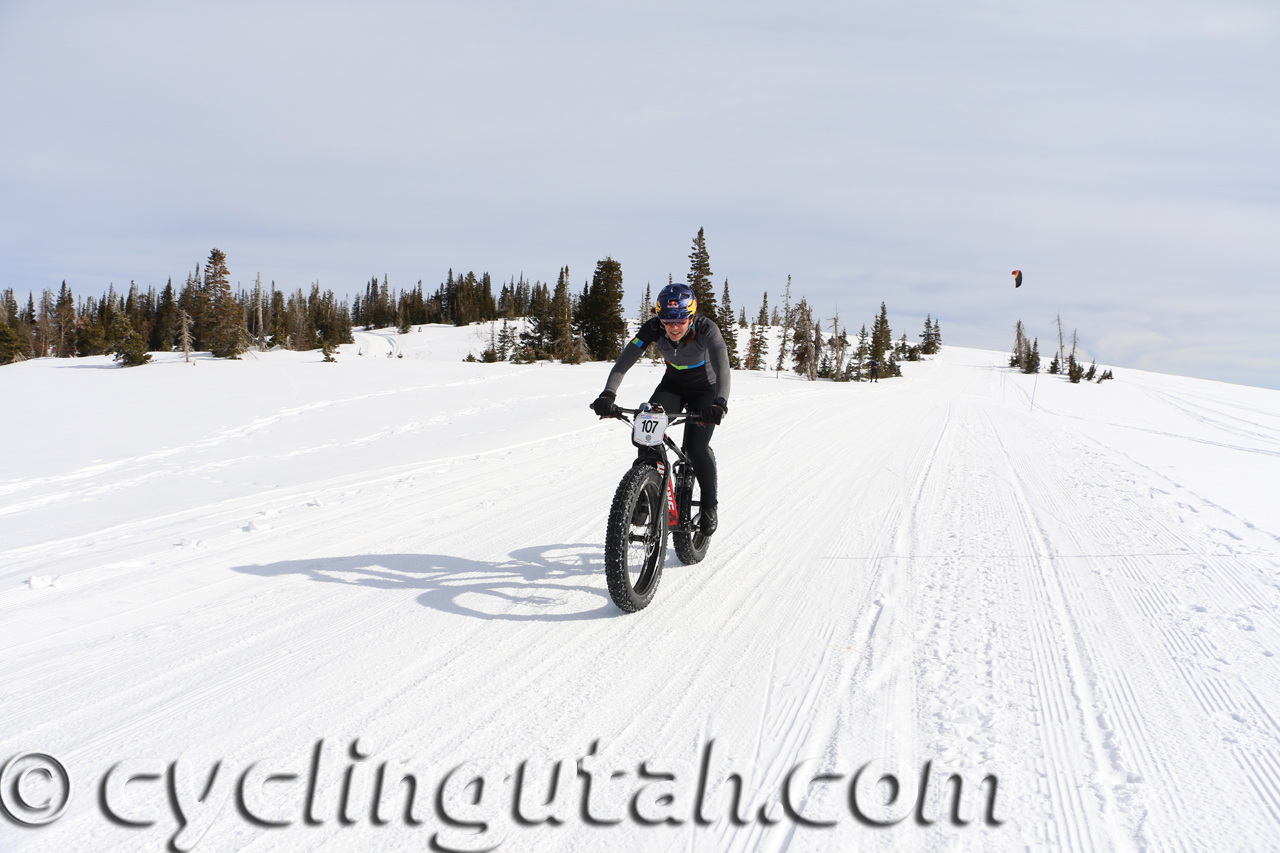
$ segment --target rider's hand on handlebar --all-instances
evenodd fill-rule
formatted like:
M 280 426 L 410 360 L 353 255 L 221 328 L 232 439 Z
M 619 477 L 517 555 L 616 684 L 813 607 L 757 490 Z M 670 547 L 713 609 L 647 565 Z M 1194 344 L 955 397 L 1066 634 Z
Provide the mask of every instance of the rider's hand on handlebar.
M 616 393 L 606 390 L 601 392 L 598 398 L 590 404 L 590 408 L 602 419 L 611 417 Z
M 703 410 L 700 416 L 705 423 L 712 425 L 716 425 L 720 424 L 728 409 L 727 402 L 723 397 L 718 397 L 712 404 Z

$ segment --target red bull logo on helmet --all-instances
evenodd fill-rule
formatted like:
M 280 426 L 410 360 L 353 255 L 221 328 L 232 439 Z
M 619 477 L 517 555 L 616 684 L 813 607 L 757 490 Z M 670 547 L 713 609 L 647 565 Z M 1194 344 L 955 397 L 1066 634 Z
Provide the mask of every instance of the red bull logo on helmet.
M 659 295 L 654 304 L 655 312 L 666 317 L 690 317 L 697 310 L 697 303 L 696 298 L 692 290 L 682 285 L 668 285 Z

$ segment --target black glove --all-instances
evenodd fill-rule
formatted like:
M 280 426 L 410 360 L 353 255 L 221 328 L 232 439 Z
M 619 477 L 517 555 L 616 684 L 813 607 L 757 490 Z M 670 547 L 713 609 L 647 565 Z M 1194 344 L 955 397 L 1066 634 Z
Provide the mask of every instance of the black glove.
M 723 397 L 719 397 L 701 413 L 701 418 L 707 425 L 719 425 L 728 410 L 727 402 Z
M 601 392 L 598 398 L 591 403 L 590 408 L 601 418 L 608 418 L 612 416 L 613 405 L 616 394 L 611 391 L 606 390 Z

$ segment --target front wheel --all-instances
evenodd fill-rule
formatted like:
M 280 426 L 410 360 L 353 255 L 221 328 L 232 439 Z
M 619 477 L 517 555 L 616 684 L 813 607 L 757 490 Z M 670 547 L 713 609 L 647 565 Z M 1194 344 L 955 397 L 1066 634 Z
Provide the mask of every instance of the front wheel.
M 628 471 L 617 488 L 610 511 L 605 544 L 605 568 L 611 598 L 620 609 L 627 612 L 635 612 L 647 606 L 653 598 L 660 580 L 665 558 L 667 519 L 664 491 L 664 479 L 654 466 L 638 463 Z
M 700 489 L 690 466 L 681 465 L 681 471 L 676 483 L 675 494 L 681 528 L 673 533 L 673 541 L 678 558 L 684 565 L 691 565 L 701 561 L 706 555 L 709 548 L 710 537 L 703 536 L 700 530 L 700 506 L 694 506 L 700 500 Z M 714 453 L 708 448 L 712 460 L 714 465 Z

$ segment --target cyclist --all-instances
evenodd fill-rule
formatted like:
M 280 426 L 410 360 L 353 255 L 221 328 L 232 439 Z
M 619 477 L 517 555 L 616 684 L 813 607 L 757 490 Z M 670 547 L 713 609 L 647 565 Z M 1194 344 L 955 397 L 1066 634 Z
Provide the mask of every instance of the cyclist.
M 604 390 L 589 406 L 602 418 L 608 417 L 625 373 L 638 361 L 647 345 L 654 344 L 667 363 L 667 370 L 648 402 L 671 414 L 686 410 L 702 419 L 703 424 L 685 423 L 682 447 L 692 463 L 701 491 L 700 532 L 709 537 L 717 527 L 717 481 L 715 461 L 709 450 L 709 443 L 715 428 L 727 413 L 730 384 L 730 372 L 727 348 L 721 332 L 714 321 L 697 313 L 697 302 L 693 290 L 686 284 L 669 284 L 659 292 L 655 308 L 657 316 L 642 325 L 637 335 L 624 348 L 610 374 Z

